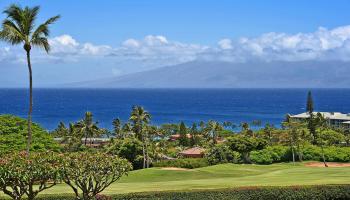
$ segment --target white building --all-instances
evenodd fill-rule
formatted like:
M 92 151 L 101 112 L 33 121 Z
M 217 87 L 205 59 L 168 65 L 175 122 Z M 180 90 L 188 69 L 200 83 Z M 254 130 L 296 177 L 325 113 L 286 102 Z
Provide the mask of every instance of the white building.
M 329 125 L 330 125 L 337 128 L 341 127 L 345 128 L 350 129 L 350 113 L 344 114 L 345 113 L 335 112 L 313 112 L 316 117 L 317 113 L 321 113 L 326 120 L 328 121 Z M 303 113 L 295 115 L 291 115 L 289 116 L 293 119 L 301 120 L 304 120 L 310 117 L 309 113 L 305 112 L 306 113 Z

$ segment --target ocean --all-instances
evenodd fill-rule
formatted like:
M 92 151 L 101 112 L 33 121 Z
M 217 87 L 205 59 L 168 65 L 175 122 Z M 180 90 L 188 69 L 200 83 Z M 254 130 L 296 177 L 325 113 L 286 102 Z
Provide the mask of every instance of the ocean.
M 279 126 L 287 113 L 294 114 L 305 112 L 307 89 L 34 89 L 34 97 L 33 120 L 49 130 L 56 128 L 59 122 L 75 122 L 82 118 L 86 111 L 91 111 L 101 127 L 108 128 L 112 128 L 111 123 L 113 119 L 118 117 L 125 122 L 129 116 L 133 105 L 142 105 L 152 116 L 152 124 L 157 125 L 164 123 L 178 123 L 182 121 L 189 125 L 194 122 L 207 121 L 211 119 L 219 121 L 230 121 L 236 124 L 243 122 L 250 122 L 253 120 L 261 120 L 263 124 L 268 123 Z M 350 89 L 312 89 L 312 92 L 316 111 L 334 111 L 346 113 L 350 113 Z M 28 100 L 28 89 L 0 89 L 0 114 L 12 114 L 27 118 Z

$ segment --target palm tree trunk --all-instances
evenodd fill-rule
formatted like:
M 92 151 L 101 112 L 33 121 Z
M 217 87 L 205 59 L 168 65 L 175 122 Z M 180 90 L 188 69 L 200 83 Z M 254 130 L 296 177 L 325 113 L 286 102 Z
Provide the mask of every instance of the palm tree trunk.
M 145 138 L 142 132 L 141 133 L 142 144 L 143 156 L 143 169 L 147 168 L 146 167 L 146 155 L 145 142 Z
M 149 168 L 149 159 L 148 146 L 147 141 L 145 141 L 145 145 L 146 149 L 145 147 L 146 153 L 146 167 Z
M 323 161 L 325 167 L 328 167 L 328 165 L 325 160 L 324 150 L 323 145 L 321 145 L 321 149 Z
M 32 121 L 32 112 L 33 102 L 32 85 L 32 70 L 30 58 L 30 51 L 28 50 L 26 51 L 27 55 L 27 60 L 29 75 L 29 103 L 28 120 L 28 130 L 27 145 L 26 150 L 28 157 L 29 155 L 30 149 L 32 141 L 32 127 L 31 129 Z
M 292 151 L 292 156 L 293 164 L 295 164 L 295 158 L 294 147 L 293 146 L 291 147 Z

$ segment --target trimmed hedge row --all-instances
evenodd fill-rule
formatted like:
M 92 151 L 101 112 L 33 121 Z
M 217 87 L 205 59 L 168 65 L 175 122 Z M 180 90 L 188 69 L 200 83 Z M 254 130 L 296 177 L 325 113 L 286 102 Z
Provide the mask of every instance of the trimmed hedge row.
M 224 200 L 272 200 L 270 199 L 279 200 L 345 200 L 350 199 L 350 185 L 325 185 L 321 186 L 301 186 L 279 187 L 248 187 L 229 189 L 208 190 L 184 191 L 149 192 L 145 193 L 135 193 L 119 195 L 113 195 L 112 200 L 149 200 L 153 199 L 164 200 L 180 200 L 195 199 L 203 200 L 201 199 Z M 66 200 L 75 199 L 71 196 L 58 196 L 43 196 L 36 198 L 39 200 Z
M 166 160 L 161 161 L 153 163 L 153 167 L 171 167 L 186 168 L 191 169 L 195 168 L 199 168 L 209 166 L 207 159 L 203 158 L 184 158 L 184 159 Z
M 286 146 L 270 146 L 262 150 L 256 151 L 252 151 L 250 157 L 252 162 L 258 164 L 269 164 L 281 162 L 285 162 L 292 161 L 292 156 L 291 149 Z M 332 146 L 324 148 L 325 157 L 327 162 L 350 162 L 350 147 L 343 147 Z M 302 148 L 301 151 L 303 161 L 322 161 L 322 157 L 321 148 L 316 146 L 309 145 Z M 295 152 L 295 158 L 298 162 L 298 152 Z

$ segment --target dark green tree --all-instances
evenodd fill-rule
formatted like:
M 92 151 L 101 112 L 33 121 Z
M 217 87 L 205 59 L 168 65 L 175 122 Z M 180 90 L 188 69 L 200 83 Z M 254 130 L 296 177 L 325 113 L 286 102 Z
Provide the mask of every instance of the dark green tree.
M 39 6 L 22 8 L 20 5 L 13 4 L 3 11 L 6 16 L 2 23 L 2 28 L 0 31 L 0 39 L 13 45 L 22 44 L 24 49 L 26 53 L 27 63 L 29 74 L 29 103 L 28 120 L 28 124 L 27 151 L 28 157 L 32 140 L 32 112 L 33 108 L 32 75 L 32 68 L 30 54 L 32 47 L 38 47 L 44 49 L 48 53 L 50 50 L 50 46 L 48 40 L 49 32 L 49 26 L 59 19 L 61 16 L 56 16 L 49 19 L 35 28 L 36 19 L 39 12 L 40 8 Z
M 90 138 L 90 145 L 92 142 L 92 137 L 94 137 L 99 136 L 100 132 L 100 131 L 97 125 L 97 122 L 94 122 L 92 113 L 88 111 L 88 112 L 85 113 L 84 119 L 83 119 L 76 124 L 76 126 L 78 130 L 84 137 L 85 138 L 84 143 L 85 147 L 87 144 L 87 138 Z
M 143 168 L 149 167 L 149 159 L 147 155 L 148 155 L 148 134 L 147 127 L 150 121 L 151 117 L 151 116 L 143 107 L 139 106 L 134 106 L 132 109 L 131 115 L 129 119 L 132 123 L 132 129 L 138 139 L 142 141 L 143 145 L 143 158 L 144 156 Z
M 193 123 L 190 131 L 191 132 L 190 145 L 193 146 L 197 145 L 199 142 L 198 132 L 197 125 L 196 123 Z
M 125 139 L 123 138 L 125 137 L 123 133 L 122 128 L 121 120 L 118 118 L 117 118 L 112 121 L 112 122 L 114 134 L 116 137 L 117 138 Z
M 223 130 L 223 126 L 218 122 L 213 120 L 210 120 L 207 124 L 205 129 L 204 130 L 205 135 L 207 136 L 208 140 L 211 140 L 213 144 L 216 144 L 219 136 L 219 132 Z
M 187 136 L 187 128 L 185 124 L 183 123 L 185 122 L 181 122 L 179 126 L 179 136 L 180 134 L 179 140 L 179 144 L 182 146 L 189 146 L 189 140 Z
M 260 150 L 264 148 L 267 144 L 267 141 L 261 138 L 252 137 L 248 137 L 244 135 L 237 135 L 227 138 L 227 143 L 231 150 L 234 151 L 241 153 L 243 161 L 246 163 L 251 163 L 250 156 L 250 152 L 256 150 Z
M 308 126 L 307 124 L 310 134 L 312 135 L 313 139 L 312 143 L 315 144 L 316 144 L 316 140 L 317 136 L 315 123 L 314 108 L 314 104 L 311 91 L 309 91 L 307 97 L 307 99 L 306 110 L 309 116 L 309 118 L 307 120 Z

